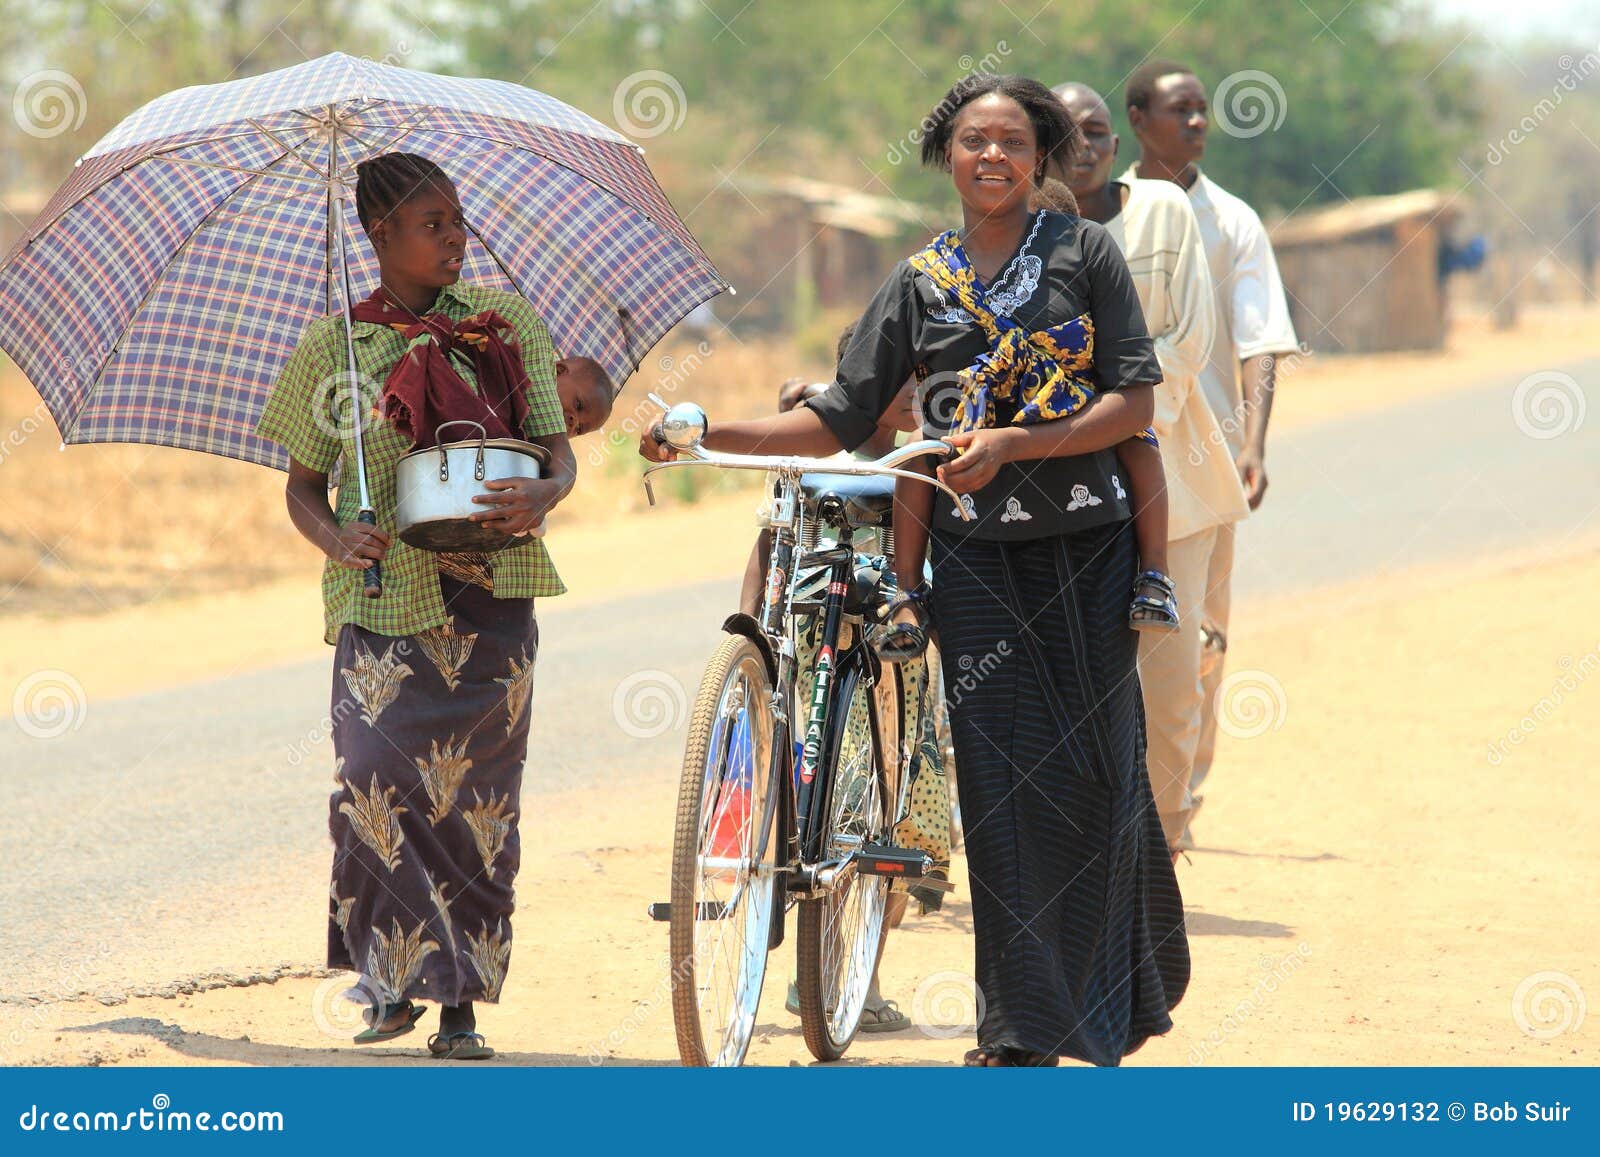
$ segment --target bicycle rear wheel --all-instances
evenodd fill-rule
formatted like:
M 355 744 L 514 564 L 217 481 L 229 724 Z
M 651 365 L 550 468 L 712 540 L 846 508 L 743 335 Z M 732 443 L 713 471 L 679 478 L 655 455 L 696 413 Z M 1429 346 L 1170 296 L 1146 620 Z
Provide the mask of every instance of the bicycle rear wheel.
M 800 902 L 797 935 L 797 983 L 803 1033 L 808 1048 L 819 1061 L 837 1060 L 846 1052 L 856 1033 L 882 943 L 889 882 L 886 877 L 851 872 L 834 891 Z M 891 823 L 883 761 L 898 753 L 885 753 L 874 716 L 874 690 L 857 666 L 842 675 L 834 726 L 837 730 L 829 766 L 830 780 L 823 843 L 823 859 L 842 859 L 864 843 L 888 843 Z
M 777 801 L 770 766 L 774 725 L 771 709 L 771 686 L 763 654 L 750 639 L 731 635 L 722 641 L 705 669 L 692 717 L 681 774 L 672 865 L 670 939 L 672 1004 L 680 1058 L 685 1066 L 732 1066 L 742 1063 L 751 1037 L 765 973 L 775 885 L 769 838 Z

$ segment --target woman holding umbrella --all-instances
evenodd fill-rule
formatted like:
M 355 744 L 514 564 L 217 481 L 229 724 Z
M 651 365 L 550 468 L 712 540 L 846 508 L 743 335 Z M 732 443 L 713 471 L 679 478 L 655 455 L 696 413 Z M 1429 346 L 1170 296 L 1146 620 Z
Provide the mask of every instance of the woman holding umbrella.
M 459 280 L 468 231 L 454 185 L 438 166 L 418 155 L 387 152 L 357 166 L 356 211 L 378 258 L 380 287 L 351 310 L 349 334 L 360 378 L 383 383 L 378 407 L 356 415 L 347 370 L 346 319 L 331 315 L 312 324 L 281 374 L 256 428 L 292 457 L 286 497 L 295 527 L 328 557 L 322 582 L 327 641 L 335 645 L 332 710 L 337 790 L 329 803 L 334 846 L 327 964 L 359 972 L 371 1007 L 358 1043 L 385 1041 L 410 1032 L 430 998 L 442 1004 L 439 1032 L 428 1041 L 434 1056 L 476 1060 L 494 1055 L 475 1025 L 474 1003 L 498 1001 L 509 963 L 520 783 L 527 747 L 531 682 L 538 638 L 532 600 L 565 591 L 538 537 L 492 556 L 433 554 L 391 539 L 395 510 L 395 463 L 415 446 L 435 445 L 434 427 L 450 419 L 482 421 L 490 437 L 522 436 L 551 452 L 549 477 L 490 480 L 477 521 L 511 534 L 529 534 L 573 487 L 575 467 L 556 390 L 552 341 L 543 322 L 521 296 Z M 374 526 L 358 520 L 359 494 L 342 485 L 337 511 L 328 504 L 328 474 L 337 461 L 351 477 L 359 425 Z M 363 573 L 382 564 L 382 597 L 363 597 Z

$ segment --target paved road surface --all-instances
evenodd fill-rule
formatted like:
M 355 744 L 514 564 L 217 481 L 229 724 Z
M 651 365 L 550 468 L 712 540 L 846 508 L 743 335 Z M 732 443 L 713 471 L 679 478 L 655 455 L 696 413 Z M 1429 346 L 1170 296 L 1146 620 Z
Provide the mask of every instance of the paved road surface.
M 317 722 L 330 694 L 328 663 L 320 659 L 170 691 L 92 704 L 81 730 L 41 742 L 0 721 L 0 945 L 0 1001 L 33 994 L 157 988 L 196 973 L 243 979 L 279 964 L 316 967 L 326 884 L 325 812 L 332 754 Z M 1582 531 L 1600 509 L 1600 389 L 1589 386 L 1590 418 L 1578 431 L 1545 440 L 1523 434 L 1511 414 L 1514 380 L 1283 435 L 1272 443 L 1270 501 L 1242 532 L 1235 598 L 1247 600 L 1416 566 L 1539 546 Z M 648 702 L 651 688 L 692 688 L 736 589 L 731 579 L 566 611 L 554 600 L 541 611 L 542 647 L 535 691 L 536 725 L 524 791 L 531 797 L 592 782 L 615 785 L 673 775 L 683 729 L 646 741 L 614 724 L 612 704 L 619 687 L 632 686 Z M 1580 382 L 1600 382 L 1600 359 L 1559 367 Z

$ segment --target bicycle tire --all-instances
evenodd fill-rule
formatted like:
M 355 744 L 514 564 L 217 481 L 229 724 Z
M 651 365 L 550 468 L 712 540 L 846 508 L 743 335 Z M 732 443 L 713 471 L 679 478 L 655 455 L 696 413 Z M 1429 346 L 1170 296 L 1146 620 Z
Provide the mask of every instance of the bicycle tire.
M 803 1036 L 811 1055 L 824 1062 L 842 1058 L 857 1034 L 868 988 L 882 947 L 889 882 L 885 877 L 852 874 L 845 885 L 830 894 L 800 900 L 797 925 L 797 983 Z M 891 825 L 882 745 L 875 710 L 873 689 L 859 666 L 851 666 L 840 676 L 836 736 L 829 743 L 824 856 L 841 846 L 836 842 L 841 835 L 858 837 L 864 842 L 887 842 Z
M 771 832 L 777 799 L 770 761 L 774 730 L 767 667 L 759 647 L 740 635 L 723 638 L 705 668 L 691 717 L 681 773 L 673 845 L 669 945 L 673 1014 L 680 1060 L 686 1066 L 736 1066 L 743 1061 L 751 1038 L 765 972 L 774 903 L 775 876 L 771 862 Z M 720 962 L 736 958 L 739 968 L 725 1013 L 705 1004 L 717 996 L 715 971 Z M 734 955 L 710 951 L 706 939 L 717 940 L 731 932 L 737 936 Z M 742 779 L 748 779 L 742 799 L 738 790 Z M 728 837 L 731 824 L 739 854 Z

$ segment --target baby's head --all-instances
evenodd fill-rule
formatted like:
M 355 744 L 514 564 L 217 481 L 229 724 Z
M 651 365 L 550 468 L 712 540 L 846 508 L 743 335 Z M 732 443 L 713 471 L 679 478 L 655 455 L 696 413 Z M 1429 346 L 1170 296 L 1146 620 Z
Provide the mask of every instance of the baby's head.
M 600 428 L 610 417 L 615 392 L 609 375 L 602 365 L 592 358 L 576 356 L 558 359 L 556 363 L 556 386 L 566 422 L 568 437 L 577 437 Z

